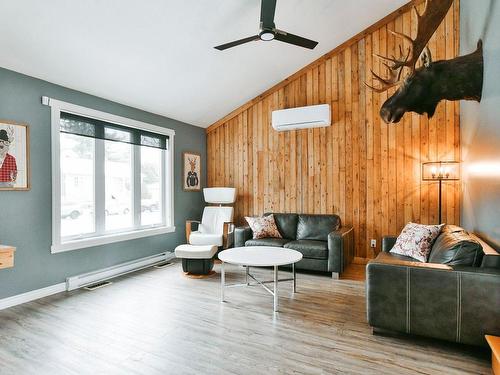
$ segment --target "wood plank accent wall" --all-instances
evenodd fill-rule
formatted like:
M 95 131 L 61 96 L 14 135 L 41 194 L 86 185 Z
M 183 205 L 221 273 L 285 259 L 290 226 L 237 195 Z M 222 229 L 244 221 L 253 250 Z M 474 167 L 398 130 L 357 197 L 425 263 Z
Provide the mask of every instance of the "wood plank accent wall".
M 373 58 L 373 52 L 385 55 L 395 54 L 400 39 L 396 39 L 388 30 L 416 34 L 416 20 L 410 12 L 410 3 L 233 112 L 207 129 L 208 186 L 235 186 L 239 194 L 235 207 L 235 220 L 243 224 L 243 216 L 260 215 L 265 212 L 337 213 L 345 224 L 354 226 L 356 253 L 357 258 L 372 258 L 377 253 L 369 247 L 370 239 L 375 238 L 379 249 L 381 237 L 386 234 L 397 234 L 407 222 L 437 223 L 438 188 L 436 183 L 421 181 L 421 162 L 437 160 L 460 160 L 459 135 L 459 102 L 441 102 L 432 120 L 412 113 L 406 115 L 398 125 L 386 125 L 378 114 L 380 106 L 393 91 L 377 94 L 366 88 L 364 82 L 370 82 L 370 68 L 377 73 L 383 71 L 378 60 Z M 332 126 L 327 128 L 280 132 L 274 131 L 271 126 L 271 113 L 274 109 L 329 103 L 332 108 Z M 457 57 L 459 47 L 459 1 L 456 0 L 448 15 L 428 44 L 435 60 Z M 460 202 L 460 182 L 450 182 L 443 189 L 443 218 L 448 223 L 459 224 Z M 424 7 L 418 0 L 419 11 Z

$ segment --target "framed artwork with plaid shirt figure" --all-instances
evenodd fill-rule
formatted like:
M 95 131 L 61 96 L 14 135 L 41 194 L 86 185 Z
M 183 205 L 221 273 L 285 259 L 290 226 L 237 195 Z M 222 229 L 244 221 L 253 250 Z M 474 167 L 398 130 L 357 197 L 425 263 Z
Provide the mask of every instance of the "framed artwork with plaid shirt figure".
M 0 190 L 29 190 L 30 186 L 29 175 L 29 130 L 28 125 L 4 120 L 0 120 Z

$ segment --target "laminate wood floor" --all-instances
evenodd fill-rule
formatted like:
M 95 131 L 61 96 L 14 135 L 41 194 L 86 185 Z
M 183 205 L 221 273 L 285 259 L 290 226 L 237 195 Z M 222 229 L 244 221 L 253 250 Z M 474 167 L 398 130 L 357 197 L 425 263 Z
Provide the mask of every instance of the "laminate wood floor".
M 280 313 L 272 314 L 272 296 L 260 287 L 234 288 L 226 292 L 227 303 L 219 303 L 219 275 L 204 279 L 190 279 L 183 276 L 179 262 L 162 269 L 152 268 L 114 280 L 112 285 L 93 291 L 81 290 L 69 293 L 63 293 L 23 305 L 0 311 L 0 374 L 34 374 L 38 375 L 79 374 L 384 374 L 490 374 L 487 351 L 424 339 L 372 335 L 366 320 L 364 282 L 351 280 L 333 280 L 325 275 L 298 274 L 297 294 L 292 295 L 290 283 L 281 283 Z M 227 282 L 243 281 L 244 269 L 227 265 Z M 257 270 L 256 275 L 271 278 L 271 270 Z

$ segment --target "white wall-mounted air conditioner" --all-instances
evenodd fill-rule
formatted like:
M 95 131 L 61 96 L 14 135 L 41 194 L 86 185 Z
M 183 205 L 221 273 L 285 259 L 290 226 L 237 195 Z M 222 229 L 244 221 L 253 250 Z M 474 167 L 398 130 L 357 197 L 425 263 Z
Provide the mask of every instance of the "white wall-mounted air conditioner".
M 329 104 L 320 104 L 322 105 L 317 105 L 272 111 L 272 126 L 277 131 L 285 131 L 299 129 L 303 129 L 321 127 L 326 127 L 331 125 L 331 112 Z

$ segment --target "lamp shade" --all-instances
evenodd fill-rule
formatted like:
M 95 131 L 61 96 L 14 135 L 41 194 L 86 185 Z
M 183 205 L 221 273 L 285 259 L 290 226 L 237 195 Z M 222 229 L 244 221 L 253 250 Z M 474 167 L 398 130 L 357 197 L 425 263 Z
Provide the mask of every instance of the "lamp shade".
M 422 180 L 427 181 L 450 180 L 460 180 L 460 166 L 459 162 L 455 161 L 438 161 L 436 162 L 427 162 L 422 164 Z

